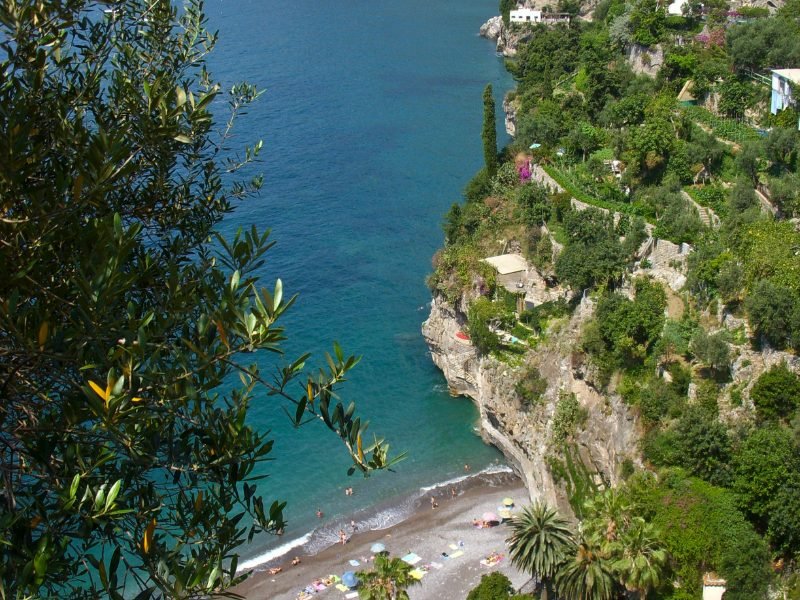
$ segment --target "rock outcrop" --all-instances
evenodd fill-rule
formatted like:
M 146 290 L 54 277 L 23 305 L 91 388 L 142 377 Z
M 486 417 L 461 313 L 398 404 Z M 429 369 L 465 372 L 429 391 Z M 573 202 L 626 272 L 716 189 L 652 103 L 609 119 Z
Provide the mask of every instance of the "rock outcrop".
M 508 134 L 513 137 L 516 135 L 516 119 L 518 107 L 515 94 L 509 93 L 504 97 L 503 104 L 503 109 L 505 116 L 504 123 L 505 121 L 505 129 Z
M 634 73 L 647 75 L 651 77 L 655 77 L 664 61 L 664 52 L 660 45 L 652 47 L 648 47 L 637 44 L 633 44 L 628 48 L 627 59 Z
M 506 57 L 515 57 L 520 43 L 530 38 L 533 33 L 527 28 L 510 27 L 505 25 L 501 16 L 497 16 L 490 19 L 479 28 L 479 35 L 496 41 L 496 51 Z
M 503 21 L 501 16 L 495 16 L 490 19 L 479 28 L 479 35 L 491 40 L 497 40 L 501 33 L 503 26 Z
M 565 444 L 554 436 L 553 420 L 560 397 L 573 392 L 587 419 L 574 433 L 568 445 L 574 449 L 574 456 L 599 483 L 613 485 L 618 482 L 621 463 L 627 458 L 636 464 L 639 433 L 637 419 L 614 393 L 604 397 L 593 387 L 583 361 L 574 354 L 573 347 L 582 325 L 593 313 L 592 302 L 585 300 L 566 323 L 549 334 L 547 341 L 526 356 L 524 364 L 513 366 L 485 356 L 479 356 L 473 346 L 456 335 L 465 326 L 466 318 L 463 311 L 449 304 L 442 297 L 434 297 L 430 316 L 422 327 L 433 360 L 446 377 L 451 393 L 470 397 L 479 409 L 481 434 L 485 440 L 500 449 L 525 481 L 532 499 L 541 498 L 569 514 L 571 510 L 563 481 L 552 473 L 551 465 L 562 456 Z M 524 406 L 515 390 L 515 385 L 525 370 L 535 366 L 548 383 L 547 391 L 535 406 Z

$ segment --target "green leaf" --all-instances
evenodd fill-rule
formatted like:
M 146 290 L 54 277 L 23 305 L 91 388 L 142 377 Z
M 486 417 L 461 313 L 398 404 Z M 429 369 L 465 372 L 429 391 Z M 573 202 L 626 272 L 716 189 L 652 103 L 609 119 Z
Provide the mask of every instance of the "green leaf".
M 277 311 L 280 305 L 282 298 L 283 291 L 281 279 L 277 279 L 276 282 L 274 291 L 273 310 Z
M 176 86 L 176 106 L 179 107 L 183 106 L 186 102 L 187 98 L 186 92 L 182 86 Z
M 108 495 L 106 499 L 105 504 L 104 511 L 108 511 L 112 507 L 113 503 L 117 496 L 119 492 L 121 486 L 122 480 L 120 479 L 115 482 L 109 491 Z
M 236 270 L 231 277 L 230 288 L 230 289 L 233 293 L 238 287 L 240 279 L 240 274 L 239 270 Z
M 69 498 L 74 500 L 76 496 L 78 488 L 80 481 L 80 474 L 76 474 L 73 478 L 70 486 L 69 493 Z
M 182 134 L 181 134 L 174 136 L 174 140 L 180 143 L 187 144 L 191 144 L 192 142 L 191 138 L 186 135 Z
M 306 407 L 307 403 L 307 399 L 304 397 L 298 402 L 295 417 L 295 423 L 298 424 L 300 423 Z
M 216 565 L 212 570 L 208 578 L 206 585 L 206 590 L 211 591 L 215 583 L 220 576 L 221 572 L 219 565 Z

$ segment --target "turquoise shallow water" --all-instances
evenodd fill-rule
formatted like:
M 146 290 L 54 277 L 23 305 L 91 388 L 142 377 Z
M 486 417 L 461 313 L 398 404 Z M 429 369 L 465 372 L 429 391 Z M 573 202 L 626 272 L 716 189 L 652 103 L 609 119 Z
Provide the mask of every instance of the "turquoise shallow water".
M 252 407 L 251 424 L 275 433 L 274 461 L 263 466 L 269 477 L 258 488 L 267 497 L 288 500 L 286 536 L 256 540 L 243 554 L 252 559 L 318 528 L 307 549 L 318 550 L 350 515 L 374 527 L 400 517 L 420 488 L 462 475 L 464 462 L 478 471 L 500 460 L 499 452 L 484 445 L 472 430 L 477 414 L 469 400 L 449 398 L 443 377 L 431 362 L 419 330 L 428 313 L 429 294 L 424 283 L 431 257 L 442 242 L 441 217 L 481 163 L 482 90 L 488 81 L 494 84 L 498 101 L 511 82 L 491 43 L 477 37 L 478 26 L 497 10 L 494 0 L 351 0 L 345 1 L 212 0 L 206 5 L 211 28 L 220 31 L 220 41 L 209 62 L 212 73 L 226 85 L 246 79 L 267 91 L 237 124 L 235 142 L 242 145 L 264 139 L 263 161 L 257 167 L 266 177 L 261 196 L 242 205 L 223 225 L 227 233 L 252 224 L 272 230 L 276 244 L 262 273 L 265 282 L 282 277 L 285 291 L 301 295 L 286 322 L 290 353 L 311 350 L 321 365 L 323 352 L 337 339 L 346 351 L 364 356 L 343 392 L 373 424 L 371 429 L 410 455 L 395 471 L 366 479 L 346 476 L 348 461 L 334 437 L 316 425 L 293 431 L 275 398 L 260 397 Z M 314 513 L 319 506 L 327 515 L 320 523 Z M 351 498 L 342 492 L 349 485 L 356 491 Z

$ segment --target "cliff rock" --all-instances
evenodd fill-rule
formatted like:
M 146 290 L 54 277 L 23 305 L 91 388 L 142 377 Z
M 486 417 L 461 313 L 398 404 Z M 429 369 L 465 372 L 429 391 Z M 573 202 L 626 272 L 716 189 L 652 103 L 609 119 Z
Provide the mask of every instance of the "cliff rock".
M 479 35 L 491 40 L 497 40 L 500 35 L 503 25 L 502 16 L 495 16 L 490 19 L 479 28 Z
M 664 61 L 664 52 L 660 45 L 652 47 L 648 47 L 637 44 L 633 44 L 628 48 L 627 60 L 635 74 L 645 74 L 651 77 L 655 77 Z
M 480 27 L 478 34 L 488 39 L 496 40 L 496 51 L 506 57 L 512 57 L 516 56 L 518 46 L 522 42 L 530 38 L 532 33 L 528 28 L 510 27 L 506 26 L 501 16 L 495 16 L 490 19 Z
M 593 386 L 585 371 L 583 361 L 574 355 L 573 346 L 582 325 L 594 312 L 590 301 L 583 302 L 570 319 L 548 335 L 547 341 L 528 354 L 523 364 L 513 366 L 488 356 L 479 356 L 472 345 L 455 335 L 465 327 L 465 313 L 436 296 L 432 303 L 430 316 L 422 328 L 433 360 L 446 377 L 451 393 L 471 397 L 479 410 L 481 436 L 500 449 L 525 481 L 532 499 L 541 498 L 569 514 L 571 510 L 563 481 L 552 473 L 551 464 L 562 456 L 565 444 L 554 436 L 553 421 L 559 399 L 565 393 L 573 393 L 587 418 L 569 439 L 569 446 L 575 449 L 572 460 L 580 462 L 596 483 L 615 485 L 618 481 L 621 462 L 626 459 L 637 462 L 639 431 L 637 419 L 616 395 L 602 396 Z M 541 401 L 534 406 L 524 406 L 514 388 L 526 367 L 536 366 L 549 386 Z
M 506 118 L 504 119 L 506 132 L 512 137 L 516 135 L 516 119 L 518 107 L 516 96 L 509 93 L 504 97 L 503 104 L 503 110 Z

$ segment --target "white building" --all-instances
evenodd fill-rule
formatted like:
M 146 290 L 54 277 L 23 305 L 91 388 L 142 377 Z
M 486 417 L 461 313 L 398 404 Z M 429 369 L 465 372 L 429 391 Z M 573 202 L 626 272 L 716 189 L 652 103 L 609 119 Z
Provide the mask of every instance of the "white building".
M 683 16 L 683 7 L 689 3 L 688 0 L 675 0 L 668 6 L 667 10 L 668 14 L 674 16 Z
M 528 8 L 523 8 L 510 11 L 510 23 L 544 23 L 549 24 L 566 23 L 570 23 L 570 15 L 566 13 L 544 13 L 540 10 L 536 10 Z
M 727 584 L 726 580 L 719 577 L 714 572 L 704 573 L 703 580 L 703 600 L 723 600 Z
M 528 263 L 522 255 L 518 254 L 506 254 L 489 257 L 481 261 L 493 267 L 497 274 L 496 281 L 508 291 L 515 293 L 519 293 L 523 291 L 527 281 Z
M 800 86 L 800 67 L 793 69 L 772 70 L 771 97 L 771 113 L 775 114 L 787 107 L 795 104 L 796 99 L 792 97 L 792 85 Z
M 542 11 L 525 8 L 510 11 L 510 23 L 538 23 L 542 22 Z

